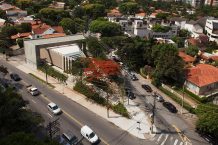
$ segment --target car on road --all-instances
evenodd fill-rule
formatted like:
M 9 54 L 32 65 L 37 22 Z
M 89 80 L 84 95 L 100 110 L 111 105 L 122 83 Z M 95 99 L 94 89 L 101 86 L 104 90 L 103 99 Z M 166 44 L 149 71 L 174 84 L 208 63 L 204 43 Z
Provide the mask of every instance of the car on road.
M 148 92 L 152 92 L 152 88 L 148 85 L 146 84 L 142 84 L 144 85 L 141 85 L 143 89 L 144 89 Z
M 73 133 L 69 132 L 65 133 L 64 133 L 61 135 L 59 143 L 63 145 L 77 145 L 78 143 L 78 139 Z
M 10 75 L 11 79 L 13 79 L 15 81 L 20 81 L 21 79 L 18 74 L 14 73 L 11 73 Z
M 138 79 L 135 74 L 131 74 L 133 75 L 130 75 L 131 80 L 134 81 L 138 80 Z
M 127 97 L 132 100 L 136 98 L 136 97 L 133 92 L 129 91 L 131 92 L 128 92 Z
M 39 90 L 35 87 L 31 86 L 33 85 L 28 85 L 27 88 L 28 92 L 33 96 L 35 96 L 39 95 Z
M 164 102 L 164 100 L 162 96 L 160 94 L 156 93 L 155 92 L 154 97 L 156 97 L 156 100 L 159 102 Z
M 98 142 L 99 140 L 98 136 L 93 132 L 91 128 L 86 125 L 84 125 L 81 129 L 81 135 L 86 138 L 89 142 L 93 144 Z
M 178 111 L 174 105 L 172 103 L 168 102 L 163 102 L 163 106 L 169 110 L 169 111 L 173 113 L 177 113 Z
M 55 115 L 57 115 L 61 113 L 61 111 L 62 113 L 61 108 L 60 108 L 54 103 L 52 102 L 47 105 L 49 111 L 50 111 Z

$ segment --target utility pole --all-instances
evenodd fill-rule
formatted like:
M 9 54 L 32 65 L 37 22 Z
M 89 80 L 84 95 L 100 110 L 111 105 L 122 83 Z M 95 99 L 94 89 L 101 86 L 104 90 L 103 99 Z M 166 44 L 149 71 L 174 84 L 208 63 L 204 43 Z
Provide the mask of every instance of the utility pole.
M 154 92 L 154 93 L 153 99 L 154 98 L 153 102 L 154 100 L 153 105 L 152 114 L 151 118 L 152 118 L 151 122 L 152 124 L 151 129 L 151 133 L 153 133 L 153 131 L 154 120 L 155 112 L 156 103 L 156 99 L 155 95 L 156 97 L 156 92 Z
M 107 118 L 109 118 L 109 96 L 107 91 Z

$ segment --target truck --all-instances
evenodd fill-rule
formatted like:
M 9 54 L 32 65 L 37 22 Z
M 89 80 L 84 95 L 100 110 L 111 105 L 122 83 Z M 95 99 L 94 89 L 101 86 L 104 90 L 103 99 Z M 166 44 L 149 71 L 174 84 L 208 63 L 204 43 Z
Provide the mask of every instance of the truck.
M 33 96 L 35 96 L 39 95 L 39 92 L 37 88 L 31 85 L 28 85 L 27 87 L 27 91 Z

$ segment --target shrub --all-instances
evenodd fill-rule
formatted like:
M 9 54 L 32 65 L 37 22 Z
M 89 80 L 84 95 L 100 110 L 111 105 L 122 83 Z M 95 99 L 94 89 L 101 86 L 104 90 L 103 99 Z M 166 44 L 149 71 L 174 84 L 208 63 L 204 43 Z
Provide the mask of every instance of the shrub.
M 185 93 L 187 94 L 195 100 L 196 100 L 202 103 L 206 103 L 207 102 L 207 98 L 205 97 L 203 97 L 201 98 L 193 93 L 186 89 L 184 89 Z
M 81 82 L 83 81 L 78 81 L 74 87 L 74 91 L 75 90 L 86 96 L 87 98 L 92 100 L 101 105 L 105 106 L 107 104 L 106 100 L 102 97 L 99 96 L 99 94 L 93 91 L 86 85 Z
M 112 108 L 113 111 L 119 114 L 120 114 L 125 117 L 130 118 L 129 114 L 127 110 L 123 104 L 119 102 L 117 105 L 113 105 Z

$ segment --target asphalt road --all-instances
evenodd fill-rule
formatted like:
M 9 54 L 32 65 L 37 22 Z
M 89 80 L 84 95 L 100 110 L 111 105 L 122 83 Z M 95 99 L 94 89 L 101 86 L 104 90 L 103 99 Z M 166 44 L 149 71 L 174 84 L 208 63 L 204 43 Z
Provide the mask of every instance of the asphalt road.
M 161 138 L 167 137 L 166 138 L 168 139 L 162 139 L 165 144 L 171 144 L 172 140 L 174 140 L 174 145 L 177 144 L 182 143 L 180 144 L 187 142 L 196 145 L 201 144 L 199 145 L 204 145 L 209 144 L 195 132 L 193 126 L 190 126 L 180 115 L 182 114 L 176 113 L 171 113 L 164 107 L 163 107 L 162 103 L 156 101 L 155 120 L 155 124 L 159 129 Z M 134 93 L 138 96 L 134 101 L 140 104 L 142 107 L 146 105 L 147 106 L 153 107 L 154 97 L 149 93 L 144 90 L 141 86 L 143 84 L 147 84 L 152 85 L 144 79 L 140 79 L 142 78 L 140 76 L 136 74 L 139 79 L 138 81 L 131 81 L 129 77 L 127 77 L 126 84 L 127 87 L 131 88 Z M 169 98 L 165 97 L 164 98 L 165 100 L 170 102 L 174 104 L 176 107 L 177 105 L 178 112 L 180 111 L 180 107 L 176 104 L 171 101 L 169 101 Z M 152 112 L 151 109 L 147 109 L 148 113 L 148 114 Z M 156 141 L 161 140 L 157 135 Z M 153 87 L 152 86 L 152 90 L 159 91 Z M 160 141 L 158 141 L 158 142 L 159 144 L 159 142 L 164 143 Z
M 46 121 L 53 120 L 51 113 L 48 113 L 46 106 L 49 102 L 53 102 L 57 104 L 61 107 L 64 113 L 60 115 L 61 127 L 61 132 L 69 130 L 75 133 L 80 138 L 80 130 L 81 126 L 86 124 L 92 128 L 100 138 L 101 140 L 100 144 L 121 145 L 138 145 L 142 144 L 145 145 L 150 145 L 157 144 L 153 141 L 147 140 L 142 140 L 135 137 L 131 135 L 127 132 L 120 129 L 111 123 L 92 112 L 66 97 L 64 95 L 49 88 L 34 78 L 27 74 L 26 74 L 3 60 L 0 60 L 0 64 L 2 64 L 7 67 L 10 72 L 14 72 L 20 75 L 22 79 L 21 83 L 20 90 L 24 98 L 30 101 L 30 106 L 42 115 Z M 34 97 L 26 93 L 25 85 L 30 84 L 37 87 L 43 95 L 38 96 Z M 90 144 L 84 140 L 83 144 Z

